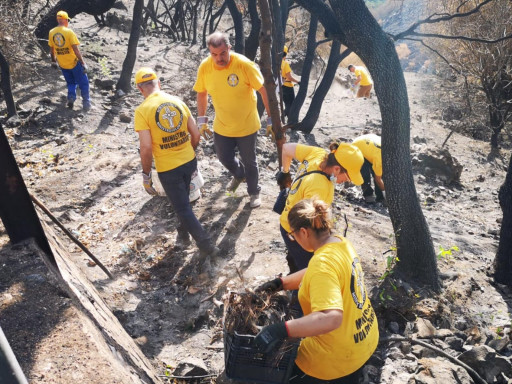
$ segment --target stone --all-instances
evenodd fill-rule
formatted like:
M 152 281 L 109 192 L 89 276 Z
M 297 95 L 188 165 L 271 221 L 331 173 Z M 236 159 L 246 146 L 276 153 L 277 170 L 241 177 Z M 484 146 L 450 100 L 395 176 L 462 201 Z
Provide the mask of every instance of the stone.
M 181 361 L 173 372 L 173 376 L 204 376 L 210 374 L 203 360 L 198 358 L 191 357 L 187 357 Z
M 506 349 L 510 342 L 509 336 L 507 335 L 498 339 L 492 339 L 488 344 L 489 346 L 498 352 L 501 353 Z
M 96 78 L 94 81 L 94 85 L 98 88 L 104 90 L 110 90 L 114 88 L 114 85 L 117 83 L 112 79 L 106 79 Z
M 454 336 L 449 336 L 451 337 L 446 337 L 444 341 L 448 344 L 450 348 L 456 351 L 462 351 L 462 349 L 464 342 L 461 338 Z
M 414 383 L 419 384 L 437 384 L 441 383 L 448 384 L 473 384 L 473 381 L 465 369 L 457 365 L 451 363 L 441 358 L 428 358 L 419 360 L 418 373 L 414 377 Z
M 126 123 L 130 123 L 131 121 L 131 117 L 128 113 L 124 112 L 119 115 L 119 117 L 120 121 Z
M 501 373 L 505 374 L 506 376 L 510 377 L 512 373 L 512 365 L 509 358 L 504 357 L 497 355 L 494 349 L 486 345 L 481 345 L 475 347 L 470 350 L 465 352 L 458 356 L 459 360 L 465 363 L 475 370 L 484 380 L 490 383 L 494 382 L 494 378 Z
M 436 329 L 428 319 L 418 318 L 416 321 L 415 326 L 415 330 L 418 338 L 430 338 L 434 336 L 436 332 Z

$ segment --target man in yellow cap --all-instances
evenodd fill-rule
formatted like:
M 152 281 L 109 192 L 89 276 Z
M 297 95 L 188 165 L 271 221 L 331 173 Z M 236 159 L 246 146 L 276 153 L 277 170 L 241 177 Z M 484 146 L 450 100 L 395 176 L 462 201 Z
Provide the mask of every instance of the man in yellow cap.
M 373 81 L 368 71 L 365 67 L 361 66 L 355 66 L 351 64 L 348 66 L 348 70 L 353 73 L 354 73 L 356 77 L 356 81 L 354 82 L 354 86 L 360 85 L 356 96 L 359 98 L 362 97 L 369 98 L 373 84 Z
M 384 194 L 385 188 L 382 178 L 383 173 L 382 166 L 381 143 L 381 137 L 375 134 L 365 134 L 354 139 L 352 144 L 360 149 L 365 159 L 361 171 L 364 181 L 362 187 L 364 200 L 369 203 L 380 202 L 386 203 Z M 374 190 L 371 186 L 371 180 L 372 176 L 374 180 L 375 196 L 374 195 Z
M 75 33 L 68 26 L 70 19 L 66 11 L 58 11 L 57 16 L 58 26 L 50 30 L 48 43 L 50 47 L 52 66 L 56 68 L 60 67 L 67 84 L 68 93 L 67 94 L 67 107 L 72 109 L 76 98 L 76 90 L 77 86 L 80 88 L 84 111 L 91 109 L 91 104 L 89 92 L 89 81 L 87 75 L 87 66 L 81 54 L 79 47 L 79 42 Z
M 295 98 L 294 87 L 294 83 L 300 84 L 300 81 L 293 77 L 292 71 L 289 63 L 286 59 L 288 52 L 288 47 L 284 45 L 283 54 L 283 58 L 281 64 L 281 72 L 283 84 L 282 91 L 283 96 L 283 100 L 285 107 L 284 114 L 288 119 L 291 107 L 291 106 Z
M 189 109 L 185 103 L 176 97 L 161 91 L 160 82 L 156 74 L 151 68 L 143 67 L 136 72 L 135 83 L 145 100 L 136 108 L 134 121 L 135 129 L 139 136 L 142 171 L 143 185 L 147 193 L 154 195 L 158 194 L 153 186 L 151 173 L 153 157 L 160 182 L 179 219 L 178 234 L 178 239 L 185 243 L 189 243 L 189 233 L 194 238 L 203 258 L 217 255 L 219 251 L 199 222 L 192 210 L 189 200 L 190 184 L 192 175 L 197 168 L 197 161 L 195 153 L 200 137 L 195 121 Z
M 270 116 L 267 96 L 262 75 L 256 64 L 240 54 L 232 53 L 228 35 L 218 32 L 209 35 L 206 41 L 211 55 L 202 61 L 199 67 L 196 82 L 193 88 L 197 93 L 198 124 L 202 136 L 208 138 L 212 136 L 212 132 L 208 128 L 208 119 L 206 115 L 209 93 L 215 110 L 215 119 L 213 123 L 214 132 L 213 136 L 215 151 L 220 162 L 229 170 L 233 177 L 227 189 L 232 192 L 236 190 L 242 181 L 246 180 L 248 193 L 250 197 L 250 207 L 255 208 L 261 205 L 259 194 L 261 188 L 258 184 L 259 173 L 256 156 L 256 147 L 257 133 L 261 126 L 256 104 L 257 100 L 255 90 L 260 93 L 268 115 Z M 271 129 L 271 119 L 267 118 L 267 130 Z M 236 158 L 235 153 L 237 147 L 241 159 Z

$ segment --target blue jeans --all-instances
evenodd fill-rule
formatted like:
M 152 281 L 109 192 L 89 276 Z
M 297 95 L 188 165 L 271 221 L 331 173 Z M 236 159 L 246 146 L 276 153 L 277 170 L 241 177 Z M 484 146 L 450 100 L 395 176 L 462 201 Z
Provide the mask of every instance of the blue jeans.
M 200 250 L 208 251 L 211 247 L 211 243 L 210 238 L 199 222 L 192 210 L 189 200 L 190 187 L 191 177 L 193 173 L 197 168 L 197 160 L 195 157 L 193 160 L 169 171 L 159 172 L 158 176 L 163 188 L 177 215 L 180 223 L 179 227 L 187 231 L 195 240 Z
M 219 160 L 230 172 L 236 178 L 241 179 L 245 178 L 247 183 L 247 190 L 249 195 L 254 195 L 259 194 L 261 188 L 258 184 L 259 173 L 256 155 L 256 148 L 257 132 L 248 136 L 240 137 L 229 137 L 214 133 L 214 145 L 217 156 Z M 234 151 L 237 146 L 241 158 L 241 162 L 236 156 Z
M 76 91 L 77 85 L 80 89 L 84 107 L 90 107 L 89 81 L 87 75 L 84 71 L 81 63 L 77 61 L 77 65 L 72 69 L 65 69 L 61 68 L 62 72 L 67 84 L 68 92 L 67 99 L 75 101 L 76 99 Z

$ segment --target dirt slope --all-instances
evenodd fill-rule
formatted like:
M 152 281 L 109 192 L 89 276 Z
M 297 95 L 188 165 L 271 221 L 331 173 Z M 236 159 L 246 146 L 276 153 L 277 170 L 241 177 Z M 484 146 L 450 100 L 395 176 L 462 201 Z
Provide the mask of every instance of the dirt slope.
M 65 83 L 48 65 L 30 84 L 21 84 L 15 89 L 16 97 L 31 118 L 19 129 L 20 137 L 14 137 L 14 128 L 7 131 L 27 185 L 91 250 L 116 275 L 113 281 L 107 280 L 99 268 L 88 266 L 86 256 L 69 242 L 69 248 L 78 264 L 95 284 L 108 305 L 161 375 L 164 363 L 173 366 L 190 357 L 202 359 L 212 372 L 219 373 L 224 369 L 220 320 L 223 311 L 218 302 L 227 291 L 254 287 L 264 280 L 286 270 L 283 244 L 279 232 L 278 215 L 270 211 L 279 190 L 273 179 L 278 165 L 272 142 L 261 134 L 258 145 L 263 205 L 251 211 L 243 184 L 235 195 L 227 195 L 224 189 L 231 178 L 217 160 L 210 142 L 202 142 L 198 153 L 199 167 L 206 182 L 202 197 L 194 206 L 195 212 L 224 252 L 225 257 L 209 261 L 210 265 L 198 266 L 196 247 L 176 244 L 176 217 L 165 197 L 151 197 L 144 192 L 141 183 L 137 136 L 133 131 L 133 110 L 143 99 L 136 91 L 118 100 L 111 99 L 113 92 L 92 85 L 93 110 L 87 114 L 64 109 Z M 458 246 L 460 251 L 439 260 L 440 271 L 454 274 L 445 284 L 445 295 L 451 296 L 452 325 L 458 321 L 477 325 L 485 333 L 495 337 L 498 328 L 510 331 L 509 309 L 510 295 L 492 286 L 486 272 L 491 265 L 497 248 L 500 213 L 496 191 L 504 179 L 508 149 L 491 158 L 489 144 L 455 134 L 447 142 L 447 148 L 463 167 L 460 186 L 447 186 L 438 178 L 415 174 L 417 189 L 436 247 Z M 349 224 L 348 236 L 362 257 L 369 288 L 379 289 L 379 278 L 385 271 L 388 252 L 393 246 L 393 233 L 387 210 L 381 205 L 369 205 L 361 202 L 359 189 L 338 187 L 334 205 L 336 214 L 346 214 Z M 326 100 L 319 121 L 312 135 L 291 132 L 288 140 L 327 148 L 331 140 L 350 140 L 365 132 L 380 132 L 380 113 L 376 99 L 356 100 L 348 97 L 344 87 L 335 82 Z M 433 76 L 406 73 L 411 110 L 412 156 L 442 144 L 449 132 L 441 118 L 442 108 L 452 101 L 446 84 Z M 159 71 L 164 90 L 182 97 L 195 111 L 195 96 L 192 87 L 198 62 L 207 54 L 198 48 L 172 43 L 160 36 L 143 36 L 140 42 L 136 67 L 149 64 Z M 117 29 L 99 28 L 92 17 L 80 15 L 72 22 L 84 43 L 83 51 L 95 78 L 116 77 L 120 70 L 128 34 Z M 62 345 L 47 337 L 33 353 L 59 352 Z M 418 313 L 436 319 L 436 304 L 420 300 Z M 21 362 L 27 375 L 34 379 L 41 376 L 35 364 Z M 69 375 L 48 377 L 48 382 L 72 383 Z M 383 332 L 394 321 L 405 322 L 391 317 L 380 320 Z M 14 340 L 13 345 L 21 351 L 27 346 Z M 15 320 L 0 317 L 2 327 Z M 73 368 L 63 365 L 57 369 L 70 372 Z M 73 315 L 64 311 L 58 315 L 65 318 Z M 2 243 L 7 244 L 6 234 L 2 233 Z M 6 252 L 13 252 L 6 244 Z

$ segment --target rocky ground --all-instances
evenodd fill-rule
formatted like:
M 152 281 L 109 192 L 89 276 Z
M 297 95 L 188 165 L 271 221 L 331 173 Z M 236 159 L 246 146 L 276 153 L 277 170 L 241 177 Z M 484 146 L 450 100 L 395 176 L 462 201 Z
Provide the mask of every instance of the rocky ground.
M 202 141 L 197 154 L 205 184 L 194 210 L 222 250 L 222 256 L 199 267 L 196 248 L 176 242 L 176 218 L 165 197 L 149 197 L 141 186 L 138 139 L 133 130 L 133 111 L 143 97 L 135 91 L 117 100 L 109 84 L 119 73 L 128 36 L 125 28 L 98 27 L 92 17 L 79 15 L 72 23 L 84 43 L 82 50 L 91 70 L 93 109 L 88 113 L 65 109 L 65 82 L 48 64 L 36 67 L 41 75 L 15 87 L 15 95 L 20 107 L 20 125 L 5 129 L 28 188 L 88 247 L 115 276 L 111 281 L 69 239 L 62 237 L 75 262 L 91 280 L 116 317 L 152 363 L 157 376 L 187 360 L 215 377 L 219 382 L 225 381 L 221 318 L 225 293 L 251 288 L 285 270 L 284 245 L 279 233 L 278 215 L 270 211 L 279 190 L 274 179 L 278 166 L 273 143 L 262 134 L 257 142 L 263 205 L 251 210 L 243 184 L 235 195 L 224 192 L 230 177 L 216 159 L 211 142 Z M 366 383 L 478 383 L 478 377 L 450 361 L 447 356 L 458 357 L 488 382 L 507 382 L 512 375 L 510 335 L 511 292 L 508 288 L 494 285 L 489 275 L 498 244 L 501 214 L 496 193 L 504 179 L 511 146 L 492 153 L 489 144 L 455 132 L 441 148 L 451 129 L 465 124 L 446 117 L 446 107 L 454 103 L 453 85 L 433 76 L 406 72 L 406 77 L 411 110 L 411 149 L 417 190 L 439 257 L 438 264 L 443 277 L 443 293 L 431 298 L 423 292 L 409 292 L 406 282 L 398 283 L 399 293 L 390 292 L 380 281 L 393 257 L 393 233 L 386 206 L 364 204 L 359 188 L 338 186 L 334 206 L 341 231 L 344 227 L 343 213 L 348 217 L 348 235 L 362 259 L 367 284 L 379 314 L 382 342 L 366 370 Z M 51 291 L 51 279 L 30 263 L 17 265 L 23 248 L 11 245 L 3 229 L 0 233 L 2 268 L 0 272 L 0 322 L 29 380 L 43 383 L 98 382 L 125 382 L 121 377 L 101 377 L 114 363 L 100 351 L 78 360 L 88 345 L 71 340 L 83 340 L 77 327 L 69 325 L 77 315 L 73 310 L 66 310 L 70 300 L 53 288 L 54 303 L 36 300 L 29 316 L 23 317 L 23 331 L 12 305 L 29 299 L 28 292 Z M 380 112 L 375 97 L 368 100 L 351 99 L 341 81 L 332 86 L 315 129 L 309 136 L 291 131 L 287 140 L 326 147 L 333 140 L 348 141 L 365 132 L 380 132 Z M 161 75 L 163 89 L 184 98 L 195 114 L 195 94 L 192 89 L 198 63 L 207 54 L 198 47 L 168 42 L 163 36 L 141 36 L 136 66 L 153 65 Z M 51 336 L 61 326 L 68 337 Z M 97 368 L 87 374 L 85 359 Z M 418 344 L 417 337 L 438 349 Z M 52 321 L 45 320 L 51 311 Z

